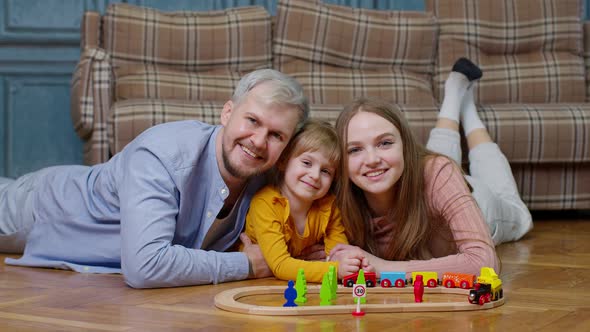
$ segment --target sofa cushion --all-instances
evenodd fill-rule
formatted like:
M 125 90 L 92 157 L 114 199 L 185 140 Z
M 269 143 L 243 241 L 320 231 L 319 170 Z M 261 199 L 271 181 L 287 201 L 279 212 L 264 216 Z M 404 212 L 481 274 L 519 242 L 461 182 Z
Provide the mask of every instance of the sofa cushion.
M 590 104 L 583 103 L 577 104 L 553 104 L 506 104 L 482 105 L 479 109 L 479 115 L 486 126 L 492 138 L 499 146 L 511 164 L 538 164 L 565 163 L 569 164 L 590 162 Z
M 263 6 L 239 7 L 216 11 L 192 11 L 164 12 L 153 9 L 118 3 L 109 5 L 103 20 L 104 46 L 107 52 L 112 56 L 115 63 L 119 61 L 129 61 L 180 66 L 179 70 L 192 71 L 209 70 L 213 68 L 227 68 L 235 70 L 249 70 L 270 67 L 271 61 L 271 18 Z
M 583 54 L 585 66 L 586 84 L 585 83 L 586 89 L 586 102 L 590 102 L 590 21 L 586 21 L 583 25 L 584 43 L 584 49 Z
M 107 124 L 109 146 L 112 153 L 115 154 L 119 152 L 130 142 L 145 130 L 155 125 L 168 122 L 193 119 L 213 124 L 220 124 L 220 115 L 224 102 L 210 102 L 202 101 L 196 102 L 182 101 L 135 99 L 120 101 L 113 104 L 112 111 Z
M 433 69 L 434 57 L 436 49 L 437 26 L 433 16 L 423 12 L 372 10 L 325 4 L 319 1 L 283 0 L 278 2 L 273 42 L 273 67 L 300 79 L 312 103 L 347 103 L 354 96 L 365 95 L 381 97 L 396 103 L 434 103 L 430 79 Z M 339 98 L 333 90 L 344 88 Z M 398 88 L 404 91 L 391 91 Z
M 384 99 L 394 103 L 424 105 L 434 105 L 434 101 L 431 82 L 426 77 L 399 67 L 385 68 L 378 70 L 354 69 L 312 63 L 300 60 L 294 60 L 282 66 L 282 70 L 299 81 L 312 104 L 348 104 L 354 97 L 363 96 L 369 96 Z
M 204 72 L 196 72 L 180 71 L 174 68 L 149 64 L 134 64 L 120 67 L 114 70 L 116 79 L 115 94 L 115 100 L 119 101 L 129 99 L 171 99 L 201 101 L 220 101 L 224 102 L 230 99 L 237 84 L 243 73 L 226 69 L 220 69 Z
M 304 88 L 306 94 L 312 103 L 321 104 L 337 104 L 341 105 L 349 102 L 354 96 L 372 96 L 404 104 L 434 104 L 430 82 L 422 77 L 397 68 L 393 69 L 387 68 L 380 71 L 353 69 L 324 65 L 308 67 L 311 69 L 300 70 L 301 67 L 307 68 L 308 64 L 301 61 L 292 61 L 282 69 L 299 81 Z M 151 64 L 129 64 L 114 69 L 115 84 L 115 100 L 138 99 L 144 98 L 151 99 L 208 100 L 225 101 L 231 98 L 234 89 L 243 73 L 224 69 L 220 69 L 204 72 L 196 72 L 180 71 L 173 67 L 159 66 Z
M 433 12 L 440 24 L 439 50 L 434 79 L 435 93 L 439 101 L 442 99 L 445 81 L 456 59 L 463 56 L 468 57 L 482 68 L 484 76 L 475 89 L 476 100 L 480 103 L 537 103 L 584 102 L 586 98 L 582 44 L 581 0 L 573 0 L 425 0 L 426 9 Z

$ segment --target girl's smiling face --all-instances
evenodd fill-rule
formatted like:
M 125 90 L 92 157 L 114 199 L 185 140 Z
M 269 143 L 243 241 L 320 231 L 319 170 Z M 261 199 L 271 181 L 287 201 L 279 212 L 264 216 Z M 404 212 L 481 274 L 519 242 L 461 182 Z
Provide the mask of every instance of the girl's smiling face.
M 303 203 L 309 204 L 315 200 L 323 197 L 329 192 L 336 169 L 335 165 L 322 153 L 321 150 L 303 152 L 298 156 L 290 159 L 286 166 L 283 184 L 280 191 L 291 200 L 296 199 Z
M 377 114 L 361 111 L 352 117 L 348 125 L 346 149 L 348 164 L 348 176 L 353 183 L 363 190 L 368 202 L 377 201 L 391 201 L 394 197 L 394 187 L 400 178 L 404 170 L 403 144 L 399 130 L 393 124 Z

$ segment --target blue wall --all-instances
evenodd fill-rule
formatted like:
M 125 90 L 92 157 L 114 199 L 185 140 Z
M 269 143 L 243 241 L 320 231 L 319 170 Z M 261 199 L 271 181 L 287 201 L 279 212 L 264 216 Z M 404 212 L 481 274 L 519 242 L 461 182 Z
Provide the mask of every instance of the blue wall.
M 247 5 L 263 5 L 274 15 L 276 8 L 276 0 L 138 0 L 120 1 L 98 0 L 0 0 L 0 176 L 15 177 L 47 166 L 65 164 L 78 164 L 82 162 L 82 143 L 73 130 L 70 117 L 69 94 L 69 82 L 79 56 L 79 29 L 82 13 L 88 10 L 103 12 L 110 2 L 122 2 L 168 10 L 208 10 Z M 424 0 L 323 0 L 328 3 L 368 8 L 406 10 L 424 10 Z M 590 17 L 587 4 L 584 10 L 585 18 Z

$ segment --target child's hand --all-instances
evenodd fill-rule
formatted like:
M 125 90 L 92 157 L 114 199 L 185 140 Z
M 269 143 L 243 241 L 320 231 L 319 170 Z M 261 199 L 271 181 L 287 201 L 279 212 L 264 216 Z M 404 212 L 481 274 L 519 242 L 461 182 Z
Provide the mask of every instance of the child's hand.
M 325 248 L 323 244 L 315 244 L 308 247 L 304 248 L 299 256 L 298 256 L 294 258 L 309 261 L 324 261 L 326 258 Z
M 341 279 L 346 276 L 357 272 L 361 267 L 365 266 L 369 266 L 369 264 L 365 257 L 366 252 L 358 247 L 349 245 L 338 244 L 331 250 L 330 255 L 330 261 L 339 261 L 338 273 L 338 277 Z
M 339 261 L 339 265 L 337 270 L 338 272 L 338 278 L 341 279 L 346 276 L 355 273 L 359 271 L 359 267 L 358 262 L 360 262 L 356 259 L 350 259 L 352 260 Z

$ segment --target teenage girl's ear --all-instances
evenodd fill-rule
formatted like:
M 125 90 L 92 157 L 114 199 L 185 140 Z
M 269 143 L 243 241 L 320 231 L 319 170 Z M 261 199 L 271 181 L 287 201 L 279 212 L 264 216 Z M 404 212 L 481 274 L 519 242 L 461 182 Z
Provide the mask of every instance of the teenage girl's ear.
M 234 106 L 233 101 L 229 100 L 224 104 L 223 109 L 221 113 L 220 119 L 223 126 L 227 125 L 231 116 Z

